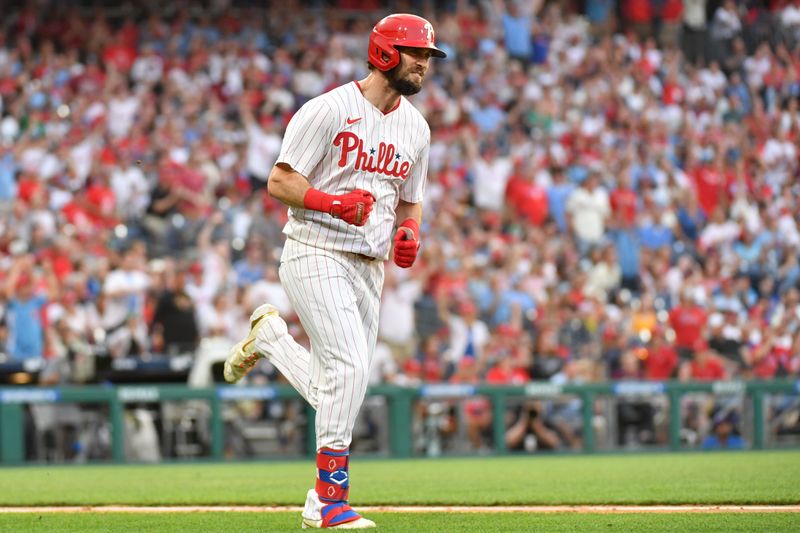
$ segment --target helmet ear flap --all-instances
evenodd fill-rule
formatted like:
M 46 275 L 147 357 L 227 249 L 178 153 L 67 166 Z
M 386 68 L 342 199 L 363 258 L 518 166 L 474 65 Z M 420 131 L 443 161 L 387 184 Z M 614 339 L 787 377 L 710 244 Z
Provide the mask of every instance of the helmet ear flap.
M 400 54 L 398 50 L 392 45 L 384 41 L 381 36 L 373 35 L 370 40 L 370 47 L 368 56 L 371 64 L 382 71 L 387 71 L 399 64 Z
M 385 57 L 385 70 L 389 70 L 393 68 L 399 64 L 400 54 L 398 50 L 394 46 L 390 46 L 381 50 L 381 58 L 384 59 Z

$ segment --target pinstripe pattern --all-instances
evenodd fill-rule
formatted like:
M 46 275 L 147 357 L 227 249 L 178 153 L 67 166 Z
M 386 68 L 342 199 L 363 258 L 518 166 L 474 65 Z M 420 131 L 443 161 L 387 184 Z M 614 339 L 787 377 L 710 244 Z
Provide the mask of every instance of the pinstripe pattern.
M 422 201 L 427 173 L 430 132 L 428 124 L 416 108 L 403 97 L 395 110 L 384 114 L 364 98 L 355 81 L 337 88 L 306 103 L 291 120 L 287 128 L 278 161 L 287 164 L 307 178 L 312 186 L 330 194 L 341 194 L 360 188 L 370 192 L 377 198 L 371 216 L 362 228 L 350 225 L 325 213 L 292 208 L 284 231 L 290 238 L 322 249 L 355 253 L 383 259 L 388 258 L 395 221 L 395 209 L 400 199 L 414 203 Z M 381 152 L 381 145 L 393 147 L 394 155 L 388 169 L 397 168 L 408 162 L 408 174 L 405 178 L 383 172 L 366 170 L 359 163 L 356 150 L 349 152 L 342 167 L 343 145 L 334 144 L 340 134 L 358 138 L 367 157 L 375 165 Z
M 280 266 L 280 278 L 290 300 L 311 340 L 312 354 L 295 344 L 291 351 L 276 356 L 274 347 L 269 358 L 283 371 L 281 366 L 293 368 L 294 376 L 310 375 L 310 382 L 305 385 L 306 395 L 315 399 L 316 417 L 317 448 L 327 447 L 341 449 L 349 447 L 356 416 L 364 399 L 372 356 L 376 342 L 380 292 L 383 284 L 383 263 L 379 261 L 367 261 L 348 253 L 326 251 L 288 238 Z
M 266 356 L 298 392 L 315 408 L 317 407 L 317 397 L 311 394 L 310 383 L 311 356 L 305 348 L 297 343 L 289 333 L 286 324 L 279 316 L 266 316 L 263 324 L 256 333 L 255 344 L 256 351 Z

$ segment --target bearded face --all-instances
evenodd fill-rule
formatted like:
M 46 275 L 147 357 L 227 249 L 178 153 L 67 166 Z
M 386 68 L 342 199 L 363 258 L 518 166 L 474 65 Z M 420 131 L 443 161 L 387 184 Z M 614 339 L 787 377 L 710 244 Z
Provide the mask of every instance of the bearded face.
M 413 48 L 402 48 L 398 47 L 401 59 L 398 65 L 386 72 L 386 76 L 390 86 L 393 89 L 403 96 L 408 96 L 416 94 L 421 90 L 425 74 L 427 70 L 430 56 L 430 51 L 425 49 Z

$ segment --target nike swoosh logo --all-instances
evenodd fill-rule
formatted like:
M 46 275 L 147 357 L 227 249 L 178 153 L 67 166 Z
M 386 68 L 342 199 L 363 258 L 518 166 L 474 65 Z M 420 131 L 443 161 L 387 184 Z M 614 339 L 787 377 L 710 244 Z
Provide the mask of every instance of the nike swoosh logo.
M 360 121 L 363 118 L 361 117 L 357 117 L 359 118 L 351 119 L 346 119 L 346 121 L 347 125 L 351 125 L 356 123 Z
M 255 339 L 253 339 L 249 341 L 242 346 L 242 351 L 246 353 L 246 351 L 249 347 L 251 345 L 255 342 Z

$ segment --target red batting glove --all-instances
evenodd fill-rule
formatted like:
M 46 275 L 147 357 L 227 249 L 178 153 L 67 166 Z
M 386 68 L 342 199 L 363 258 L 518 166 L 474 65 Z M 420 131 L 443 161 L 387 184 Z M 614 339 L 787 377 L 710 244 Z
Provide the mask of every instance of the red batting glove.
M 402 222 L 398 228 L 394 238 L 394 263 L 402 268 L 408 268 L 412 266 L 416 258 L 420 244 L 419 237 L 419 226 L 416 220 L 411 217 Z
M 371 193 L 365 190 L 357 189 L 342 195 L 331 195 L 310 187 L 304 195 L 304 208 L 327 213 L 334 217 L 356 226 L 363 226 L 366 222 L 372 209 L 375 199 Z

